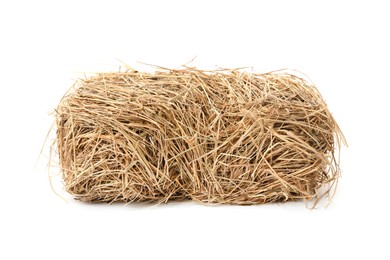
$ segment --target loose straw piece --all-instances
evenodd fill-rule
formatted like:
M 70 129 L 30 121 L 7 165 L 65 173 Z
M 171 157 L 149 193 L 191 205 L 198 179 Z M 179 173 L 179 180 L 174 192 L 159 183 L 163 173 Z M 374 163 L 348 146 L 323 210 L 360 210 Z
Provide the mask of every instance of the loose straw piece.
M 249 73 L 236 70 L 202 71 L 191 68 L 179 70 L 160 70 L 153 73 L 133 71 L 98 74 L 90 78 L 78 81 L 74 90 L 64 96 L 56 110 L 57 144 L 65 189 L 76 198 L 83 201 L 114 202 L 153 201 L 159 203 L 174 200 L 190 199 L 201 202 L 239 204 L 254 204 L 301 199 L 312 199 L 328 193 L 339 175 L 339 165 L 333 154 L 343 137 L 336 123 L 316 88 L 302 78 L 284 71 L 262 74 Z

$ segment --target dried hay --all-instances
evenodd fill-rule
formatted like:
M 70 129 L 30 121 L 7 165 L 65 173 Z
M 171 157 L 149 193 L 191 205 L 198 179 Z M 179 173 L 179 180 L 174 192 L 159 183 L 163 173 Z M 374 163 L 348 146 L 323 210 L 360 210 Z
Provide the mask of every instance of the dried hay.
M 328 194 L 339 175 L 338 160 L 333 156 L 338 145 L 344 140 L 338 126 L 316 88 L 305 79 L 285 71 L 258 74 L 235 70 L 200 71 L 191 67 L 178 70 L 161 69 L 152 74 L 133 70 L 114 73 L 101 73 L 87 79 L 77 81 L 75 89 L 64 96 L 56 110 L 57 142 L 63 181 L 66 190 L 81 201 L 114 202 L 150 201 L 159 203 L 175 200 L 189 199 L 206 203 L 255 204 L 301 199 L 313 199 Z

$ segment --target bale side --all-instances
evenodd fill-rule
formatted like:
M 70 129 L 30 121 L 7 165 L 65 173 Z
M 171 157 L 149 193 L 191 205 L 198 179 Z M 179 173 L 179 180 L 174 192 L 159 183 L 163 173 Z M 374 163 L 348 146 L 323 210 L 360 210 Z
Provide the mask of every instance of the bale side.
M 302 78 L 283 72 L 256 74 L 234 71 L 222 71 L 206 72 L 193 69 L 160 71 L 155 73 L 143 73 L 135 71 L 112 73 L 102 73 L 85 80 L 79 80 L 74 90 L 62 99 L 57 109 L 57 142 L 65 189 L 76 198 L 85 201 L 123 202 L 142 201 L 166 202 L 170 200 L 189 199 L 204 202 L 239 204 L 259 204 L 271 202 L 315 198 L 321 188 L 325 187 L 325 193 L 338 176 L 339 170 L 334 154 L 337 142 L 342 136 L 336 123 L 322 98 L 314 86 Z

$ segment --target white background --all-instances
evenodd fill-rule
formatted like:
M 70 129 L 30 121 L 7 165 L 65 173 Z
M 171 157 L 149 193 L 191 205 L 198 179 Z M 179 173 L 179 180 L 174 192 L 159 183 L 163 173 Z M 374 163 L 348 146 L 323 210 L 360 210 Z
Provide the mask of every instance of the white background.
M 0 1 L 0 136 L 1 140 L 0 195 L 0 259 L 231 259 L 330 259 L 334 258 L 389 259 L 389 160 L 389 96 L 390 42 L 389 38 L 390 10 L 385 1 L 222 1 L 197 1 L 61 1 Z M 34 167 L 47 133 L 53 121 L 52 113 L 67 88 L 84 72 L 117 71 L 122 61 L 134 67 L 142 67 L 137 61 L 176 68 L 197 56 L 193 65 L 204 68 L 248 66 L 259 72 L 285 68 L 297 69 L 306 73 L 316 84 L 339 123 L 349 143 L 349 147 L 342 150 L 342 175 L 336 195 L 328 208 L 321 207 L 316 210 L 307 210 L 303 202 L 248 207 L 226 206 L 204 206 L 193 203 L 178 203 L 156 206 L 91 205 L 75 201 L 59 189 L 66 202 L 54 194 L 50 187 L 46 168 L 49 143 L 45 146 L 41 158 Z

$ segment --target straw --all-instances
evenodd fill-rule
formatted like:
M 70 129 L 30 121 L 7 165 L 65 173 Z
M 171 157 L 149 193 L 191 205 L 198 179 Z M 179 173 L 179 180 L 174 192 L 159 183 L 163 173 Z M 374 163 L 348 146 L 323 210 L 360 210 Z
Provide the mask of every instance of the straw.
M 57 144 L 65 190 L 81 201 L 106 202 L 126 202 L 145 201 L 164 203 L 173 200 L 191 200 L 208 203 L 219 203 L 249 205 L 292 200 L 307 200 L 319 198 L 329 194 L 340 173 L 339 163 L 334 154 L 344 138 L 337 124 L 315 86 L 307 80 L 288 71 L 280 71 L 262 74 L 251 73 L 240 70 L 203 71 L 188 67 L 176 70 L 159 69 L 153 73 L 140 72 L 135 70 L 111 73 L 102 73 L 77 81 L 75 88 L 64 96 L 56 110 Z

